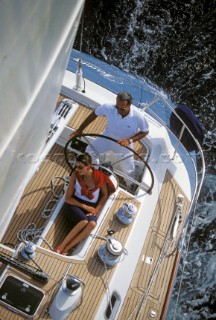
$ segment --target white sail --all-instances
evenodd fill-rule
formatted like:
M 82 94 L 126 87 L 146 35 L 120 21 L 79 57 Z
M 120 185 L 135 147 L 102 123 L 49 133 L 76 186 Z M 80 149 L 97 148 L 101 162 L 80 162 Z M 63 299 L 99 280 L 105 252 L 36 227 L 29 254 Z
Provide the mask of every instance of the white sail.
M 60 89 L 65 69 L 78 26 L 83 7 L 84 0 L 28 0 L 9 0 L 0 2 L 0 62 L 1 66 L 0 71 L 0 171 L 0 229 L 4 230 L 6 223 L 6 216 L 10 215 L 11 206 L 16 204 L 24 188 L 32 167 L 38 158 L 45 144 L 52 116 Z

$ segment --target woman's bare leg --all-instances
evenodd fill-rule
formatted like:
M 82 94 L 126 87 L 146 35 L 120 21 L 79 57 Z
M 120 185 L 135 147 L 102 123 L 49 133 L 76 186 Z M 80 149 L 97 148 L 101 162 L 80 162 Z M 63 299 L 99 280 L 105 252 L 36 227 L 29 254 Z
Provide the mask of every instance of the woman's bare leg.
M 88 221 L 86 220 L 82 220 L 84 221 L 80 221 L 68 234 L 63 241 L 57 248 L 58 252 L 60 253 L 64 251 L 65 253 L 66 251 L 64 249 L 67 244 L 69 244 L 88 224 Z
M 78 235 L 69 242 L 67 244 L 62 251 L 63 252 L 67 252 L 73 247 L 88 236 L 93 229 L 95 228 L 96 224 L 94 221 L 90 221 L 86 226 L 86 227 L 82 229 Z

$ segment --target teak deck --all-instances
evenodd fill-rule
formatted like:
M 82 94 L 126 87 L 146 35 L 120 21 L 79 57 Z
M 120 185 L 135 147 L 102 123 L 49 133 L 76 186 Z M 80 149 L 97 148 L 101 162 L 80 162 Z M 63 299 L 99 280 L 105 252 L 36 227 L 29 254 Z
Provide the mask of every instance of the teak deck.
M 74 129 L 77 129 L 82 122 L 92 111 L 93 110 L 89 107 L 83 106 L 79 106 L 79 108 L 76 112 L 72 119 L 68 124 L 68 126 Z M 106 118 L 104 117 L 99 117 L 94 120 L 95 121 L 88 126 L 87 126 L 83 132 L 84 133 L 93 133 L 100 134 L 104 129 L 107 122 Z M 134 149 L 137 153 L 143 157 L 145 156 L 147 152 L 144 145 L 139 142 L 135 142 L 137 143 L 134 143 Z
M 143 296 L 150 280 L 159 255 L 164 242 L 165 236 L 175 204 L 176 195 L 182 191 L 168 172 L 167 172 L 160 195 L 160 199 L 163 199 L 156 208 L 147 239 L 146 239 L 137 267 L 126 298 L 124 302 L 124 307 L 119 319 L 123 320 L 128 318 L 131 313 L 137 313 L 142 302 Z M 79 308 L 67 319 L 94 319 L 94 315 L 100 303 L 101 296 L 106 290 L 105 284 L 107 277 L 108 281 L 112 276 L 114 269 L 108 270 L 106 275 L 104 266 L 100 263 L 96 257 L 96 250 L 102 244 L 103 240 L 96 238 L 93 243 L 84 261 L 73 261 L 68 274 L 73 274 L 80 278 L 85 282 L 84 297 L 84 308 Z M 169 255 L 174 248 L 169 246 L 166 251 L 166 255 L 151 287 L 149 296 L 146 301 L 142 310 L 142 315 L 147 315 L 150 309 L 157 311 L 158 316 L 162 311 L 166 294 L 170 279 L 169 275 L 172 271 L 175 260 L 175 255 Z M 37 252 L 36 261 L 44 271 L 48 273 L 51 277 L 52 281 L 42 288 L 48 293 L 48 298 L 52 295 L 55 286 L 59 282 L 66 270 L 70 266 L 70 262 L 67 262 L 65 257 L 41 251 L 44 249 L 37 248 Z M 105 236 L 108 228 L 116 230 L 115 237 L 125 244 L 127 238 L 130 233 L 131 227 L 123 228 L 119 225 L 113 215 L 117 210 L 125 201 L 129 196 L 122 191 L 115 201 L 98 235 Z M 0 306 L 1 314 L 4 320 L 11 319 L 22 319 L 21 316 L 15 315 L 5 308 Z M 63 216 L 59 215 L 46 238 L 49 242 L 53 241 L 51 235 L 56 236 L 54 231 L 56 223 L 60 230 L 59 224 Z M 47 301 L 41 309 L 41 313 L 39 319 L 50 319 L 46 312 L 49 302 Z M 30 281 L 29 277 L 16 270 L 9 268 L 8 272 L 18 275 L 23 279 Z M 151 257 L 153 261 L 152 265 L 143 262 L 143 257 Z M 188 201 L 184 201 L 183 214 L 187 211 L 189 205 Z M 164 223 L 157 223 L 160 216 Z M 137 201 L 134 204 L 139 205 Z
M 46 225 L 46 221 L 42 217 L 43 211 L 49 201 L 52 201 L 48 206 L 48 210 L 55 206 L 52 200 L 56 200 L 52 193 L 51 184 L 52 177 L 56 176 L 68 176 L 70 171 L 64 158 L 64 151 L 62 147 L 56 144 L 53 147 L 43 163 L 42 164 L 39 172 L 37 172 L 25 190 L 18 207 L 4 237 L 1 241 L 3 243 L 8 243 L 12 246 L 18 245 L 19 241 L 17 234 L 22 230 L 28 228 L 32 228 L 32 223 L 34 223 L 36 229 L 40 229 Z M 93 110 L 88 107 L 81 105 L 67 125 L 76 130 L 82 122 Z M 94 122 L 87 127 L 83 132 L 94 133 L 100 133 L 104 128 L 106 124 L 106 119 L 97 118 Z M 140 154 L 146 154 L 145 146 L 138 141 L 135 145 L 135 151 Z M 56 180 L 56 193 L 60 194 L 63 187 L 61 180 Z M 58 103 L 65 97 L 61 96 Z
M 176 204 L 176 198 L 179 193 L 184 194 L 182 190 L 168 171 L 167 171 L 155 210 L 149 231 L 141 253 L 120 314 L 118 319 L 123 320 L 130 318 L 134 319 L 140 309 L 141 319 L 151 319 L 147 316 L 152 309 L 158 314 L 155 319 L 159 320 L 166 302 L 166 293 L 170 285 L 172 270 L 174 270 L 178 255 L 171 255 L 175 248 L 171 241 L 167 241 L 167 245 L 164 251 L 164 257 L 153 281 L 152 277 L 164 244 L 165 239 Z M 80 278 L 85 283 L 83 304 L 68 317 L 69 320 L 76 319 L 93 320 L 101 301 L 103 295 L 106 291 L 106 281 L 109 282 L 116 268 L 106 270 L 96 257 L 96 253 L 103 240 L 95 237 L 87 254 L 83 260 L 74 260 L 54 253 L 48 250 L 47 242 L 53 247 L 62 240 L 69 229 L 62 209 L 55 220 L 46 236 L 46 242 L 42 241 L 42 246 L 37 248 L 35 261 L 50 277 L 49 283 L 43 285 L 33 280 L 27 275 L 9 266 L 7 273 L 16 275 L 36 285 L 47 293 L 36 319 L 50 319 L 47 311 L 52 295 L 63 276 L 67 272 Z M 69 174 L 67 165 L 63 159 L 63 148 L 55 144 L 46 160 L 42 163 L 40 171 L 36 173 L 28 185 L 6 233 L 1 242 L 16 246 L 19 242 L 17 235 L 19 230 L 34 222 L 38 228 L 46 225 L 47 221 L 41 217 L 42 212 L 48 201 L 53 199 L 50 183 L 53 176 L 64 176 Z M 114 214 L 125 201 L 131 201 L 139 208 L 140 202 L 126 192 L 120 191 L 114 201 L 101 227 L 98 232 L 98 236 L 106 237 L 108 228 L 115 230 L 115 236 L 121 243 L 125 244 L 131 232 L 132 225 L 125 228 L 119 225 Z M 76 113 L 69 125 L 75 129 L 87 114 L 88 108 L 82 107 Z M 0 305 L 1 320 L 20 320 L 24 318 L 14 313 Z M 183 223 L 190 204 L 185 196 L 183 204 Z M 101 131 L 101 127 L 92 125 L 92 127 L 85 129 L 96 133 L 95 128 Z M 60 192 L 63 183 L 59 182 L 56 191 Z M 153 259 L 151 264 L 145 262 L 146 257 Z M 0 272 L 2 273 L 5 266 L 0 262 Z M 144 298 L 145 292 L 149 290 L 148 299 Z M 0 247 L 0 253 L 8 251 Z M 151 280 L 153 285 L 148 287 Z M 137 144 L 138 149 L 143 146 Z

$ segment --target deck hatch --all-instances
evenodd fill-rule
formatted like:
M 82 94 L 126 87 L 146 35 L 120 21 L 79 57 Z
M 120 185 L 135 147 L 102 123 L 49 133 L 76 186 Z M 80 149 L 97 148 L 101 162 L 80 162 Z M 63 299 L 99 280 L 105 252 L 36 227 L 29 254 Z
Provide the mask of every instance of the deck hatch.
M 105 314 L 105 319 L 109 320 L 114 319 L 121 302 L 120 295 L 115 291 L 114 291 L 108 304 Z
M 0 303 L 7 308 L 12 310 L 16 313 L 18 313 L 28 318 L 33 318 L 37 311 L 45 295 L 41 290 L 33 286 L 29 283 L 19 278 L 8 275 L 4 280 L 1 286 L 0 291 Z

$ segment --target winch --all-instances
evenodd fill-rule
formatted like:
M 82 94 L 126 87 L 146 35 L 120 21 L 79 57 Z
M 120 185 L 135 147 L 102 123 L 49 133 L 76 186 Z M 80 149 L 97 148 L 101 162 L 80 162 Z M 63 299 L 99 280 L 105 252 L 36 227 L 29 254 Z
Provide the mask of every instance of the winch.
M 25 248 L 24 246 L 19 253 L 20 258 L 23 260 L 33 260 L 35 257 L 35 252 L 36 248 L 34 244 L 32 242 L 28 242 L 25 244 Z
M 106 243 L 102 244 L 99 248 L 97 253 L 98 255 L 99 261 L 103 263 L 106 267 L 111 268 L 113 268 L 119 262 L 124 251 L 124 249 L 123 245 L 119 241 L 114 238 L 111 238 L 111 237 L 107 239 Z
M 65 279 L 63 279 L 62 283 L 49 309 L 49 314 L 53 320 L 63 320 L 67 318 L 81 303 L 82 301 L 83 291 L 83 287 L 84 283 L 81 280 L 74 276 L 68 274 Z
M 136 211 L 137 213 L 137 208 L 134 204 L 130 202 L 131 203 L 126 203 L 120 208 L 118 210 L 116 214 L 116 217 L 119 222 L 124 225 L 128 225 L 132 223 L 135 217 Z

